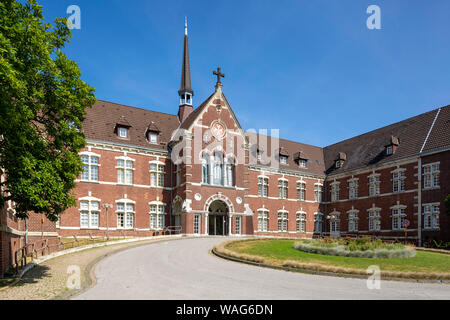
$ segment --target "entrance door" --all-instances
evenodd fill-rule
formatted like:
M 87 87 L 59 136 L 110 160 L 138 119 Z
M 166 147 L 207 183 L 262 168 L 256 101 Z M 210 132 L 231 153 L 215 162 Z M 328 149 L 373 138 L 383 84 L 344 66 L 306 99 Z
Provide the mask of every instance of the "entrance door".
M 209 207 L 208 224 L 208 235 L 227 235 L 228 233 L 227 219 L 228 207 L 223 201 L 219 200 L 214 200 Z
M 225 231 L 227 230 L 226 227 L 226 216 L 224 215 L 216 215 L 210 214 L 208 217 L 208 229 L 209 227 L 208 234 L 211 235 L 226 235 Z

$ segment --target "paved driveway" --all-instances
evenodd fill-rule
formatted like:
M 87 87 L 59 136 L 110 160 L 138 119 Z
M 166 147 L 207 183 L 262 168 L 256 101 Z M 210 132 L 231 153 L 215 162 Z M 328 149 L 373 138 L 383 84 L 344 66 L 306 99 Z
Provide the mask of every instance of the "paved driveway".
M 281 271 L 242 264 L 220 259 L 210 254 L 209 250 L 217 243 L 228 238 L 212 237 L 159 242 L 138 247 L 123 251 L 106 258 L 97 265 L 95 272 L 98 284 L 74 299 L 244 299 L 412 299 L 450 299 L 450 284 L 413 283 L 392 281 L 382 281 L 380 290 L 368 290 L 365 280 L 313 275 Z

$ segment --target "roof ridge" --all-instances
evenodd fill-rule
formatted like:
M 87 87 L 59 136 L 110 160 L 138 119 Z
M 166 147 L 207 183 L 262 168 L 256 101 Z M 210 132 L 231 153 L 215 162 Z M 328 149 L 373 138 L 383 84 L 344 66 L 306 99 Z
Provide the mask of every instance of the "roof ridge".
M 124 107 L 126 107 L 136 109 L 153 112 L 168 115 L 179 118 L 178 117 L 178 116 L 174 114 L 172 114 L 165 112 L 157 111 L 149 109 L 145 109 L 145 108 L 128 105 L 120 103 L 110 101 L 99 99 L 97 99 L 97 102 L 104 102 L 113 104 L 118 105 Z
M 423 144 L 419 152 L 420 153 L 422 153 L 423 150 L 433 129 L 436 121 L 440 113 L 441 109 L 440 107 L 437 112 L 431 125 L 430 126 L 429 130 Z
M 442 108 L 450 107 L 450 105 L 447 106 L 433 109 L 429 111 L 418 114 L 397 122 L 377 128 L 349 138 L 342 140 L 330 145 L 323 147 L 323 149 L 337 145 L 347 141 L 350 140 L 363 136 L 389 127 L 398 125 L 398 124 L 409 121 L 415 118 L 422 116 L 426 114 L 432 113 Z

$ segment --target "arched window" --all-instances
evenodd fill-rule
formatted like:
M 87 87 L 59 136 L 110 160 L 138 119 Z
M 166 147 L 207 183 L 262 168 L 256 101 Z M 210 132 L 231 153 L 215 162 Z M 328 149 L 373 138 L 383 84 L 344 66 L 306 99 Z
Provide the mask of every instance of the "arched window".
M 210 166 L 209 155 L 205 153 L 202 157 L 202 183 L 210 184 L 209 178 Z
M 229 186 L 234 186 L 235 184 L 235 166 L 234 159 L 235 158 L 231 157 L 227 159 L 226 168 L 226 185 Z
M 213 184 L 218 185 L 224 185 L 223 166 L 223 154 L 220 152 L 215 152 L 214 155 L 213 174 Z

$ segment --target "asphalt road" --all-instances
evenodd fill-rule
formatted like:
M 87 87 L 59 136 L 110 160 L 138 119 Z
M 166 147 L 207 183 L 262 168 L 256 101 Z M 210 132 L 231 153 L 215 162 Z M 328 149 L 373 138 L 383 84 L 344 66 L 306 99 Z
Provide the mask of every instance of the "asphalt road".
M 98 284 L 73 299 L 243 299 L 247 300 L 256 299 L 270 300 L 281 299 L 450 299 L 450 284 L 416 283 L 393 281 L 381 281 L 381 289 L 367 289 L 367 280 L 324 276 L 320 276 L 282 271 L 252 266 L 221 259 L 210 254 L 209 250 L 217 243 L 228 239 L 221 237 L 186 239 L 153 243 L 123 251 L 106 258 L 99 263 L 94 271 Z

